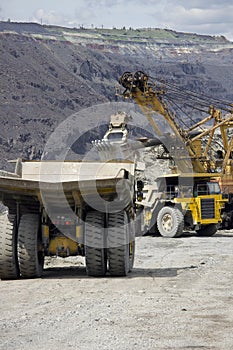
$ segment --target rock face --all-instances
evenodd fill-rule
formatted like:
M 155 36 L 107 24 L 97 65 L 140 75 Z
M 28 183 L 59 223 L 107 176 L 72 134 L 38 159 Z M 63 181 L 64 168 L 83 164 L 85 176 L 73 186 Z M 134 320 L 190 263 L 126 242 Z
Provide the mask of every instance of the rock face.
M 120 75 L 125 71 L 143 70 L 152 76 L 174 82 L 183 88 L 220 99 L 233 101 L 232 83 L 233 77 L 232 67 L 233 57 L 233 44 L 222 37 L 199 36 L 194 34 L 177 33 L 172 31 L 156 29 L 152 30 L 111 30 L 97 29 L 89 30 L 42 26 L 38 24 L 26 23 L 10 23 L 0 22 L 0 74 L 1 84 L 0 107 L 0 141 L 1 149 L 0 168 L 8 168 L 6 160 L 21 157 L 28 159 L 40 159 L 45 144 L 49 136 L 58 125 L 69 116 L 83 109 L 97 104 L 115 100 L 115 86 Z

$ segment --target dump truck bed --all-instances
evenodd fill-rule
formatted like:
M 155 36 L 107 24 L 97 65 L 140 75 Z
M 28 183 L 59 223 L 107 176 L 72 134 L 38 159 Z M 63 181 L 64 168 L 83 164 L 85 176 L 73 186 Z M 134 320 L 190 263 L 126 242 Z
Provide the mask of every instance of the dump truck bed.
M 96 193 L 109 200 L 120 190 L 116 188 L 120 180 L 120 188 L 122 193 L 127 190 L 133 185 L 134 169 L 134 163 L 126 161 L 122 162 L 79 162 L 67 161 L 63 162 L 57 161 L 28 161 L 22 163 L 22 171 L 21 175 L 1 171 L 0 176 L 0 199 L 6 204 L 12 199 L 17 200 L 17 198 L 26 202 L 39 202 L 41 197 L 41 192 L 52 198 L 51 201 L 59 203 L 59 194 L 65 195 L 70 205 L 73 205 L 75 201 L 80 200 L 85 196 L 88 197 L 96 196 Z

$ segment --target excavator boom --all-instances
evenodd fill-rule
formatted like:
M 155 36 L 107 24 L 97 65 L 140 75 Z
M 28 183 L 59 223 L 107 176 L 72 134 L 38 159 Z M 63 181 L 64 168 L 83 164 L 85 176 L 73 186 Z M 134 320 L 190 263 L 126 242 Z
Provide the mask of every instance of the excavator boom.
M 130 98 L 134 100 L 143 112 L 158 137 L 164 136 L 164 132 L 152 116 L 156 113 L 164 118 L 172 131 L 172 140 L 167 140 L 170 147 L 169 151 L 176 163 L 177 171 L 186 172 L 190 171 L 190 162 L 193 171 L 196 173 L 216 172 L 220 165 L 221 173 L 225 174 L 231 154 L 228 148 L 232 149 L 233 139 L 228 137 L 227 130 L 233 126 L 233 119 L 232 108 L 229 109 L 230 114 L 223 119 L 221 111 L 209 105 L 209 116 L 199 121 L 194 123 L 186 129 L 182 128 L 179 123 L 176 113 L 171 112 L 164 99 L 166 95 L 166 91 L 160 87 L 156 89 L 156 84 L 148 75 L 141 71 L 134 73 L 126 72 L 120 77 L 119 82 L 125 89 L 123 93 L 124 98 Z M 221 162 L 213 156 L 213 142 L 214 134 L 219 129 L 222 141 L 221 146 L 222 146 L 224 155 Z M 182 155 L 176 150 L 184 150 Z M 214 123 L 210 128 L 209 124 L 211 121 Z

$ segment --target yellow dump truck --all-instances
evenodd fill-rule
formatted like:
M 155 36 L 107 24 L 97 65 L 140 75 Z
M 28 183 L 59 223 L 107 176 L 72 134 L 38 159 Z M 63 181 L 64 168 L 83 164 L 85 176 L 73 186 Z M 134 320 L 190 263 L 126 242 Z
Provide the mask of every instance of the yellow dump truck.
M 219 183 L 212 175 L 203 173 L 187 174 L 183 173 L 181 174 L 169 174 L 158 177 L 153 185 L 147 185 L 143 186 L 140 200 L 136 202 L 139 211 L 141 207 L 143 215 L 141 217 L 141 226 L 140 230 L 145 232 L 158 233 L 165 237 L 178 237 L 182 235 L 184 230 L 190 231 L 196 231 L 197 235 L 202 236 L 211 236 L 216 233 L 217 229 L 222 221 L 221 215 L 226 201 L 223 197 Z

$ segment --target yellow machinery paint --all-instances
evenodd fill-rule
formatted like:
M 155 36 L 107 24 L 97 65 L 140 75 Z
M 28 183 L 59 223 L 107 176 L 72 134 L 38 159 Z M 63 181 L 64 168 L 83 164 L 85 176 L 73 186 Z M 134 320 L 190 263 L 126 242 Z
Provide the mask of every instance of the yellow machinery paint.
M 48 250 L 50 255 L 54 255 L 64 257 L 70 256 L 74 255 L 73 256 L 77 255 L 78 251 L 78 243 L 68 237 L 62 236 L 58 236 L 56 237 L 55 237 L 50 240 Z
M 225 203 L 227 202 L 227 199 L 223 199 L 221 194 L 217 195 L 213 195 L 201 196 L 189 198 L 176 198 L 175 197 L 174 202 L 179 203 L 184 211 L 188 211 L 192 214 L 193 225 L 203 225 L 216 224 L 221 223 L 222 219 L 221 218 L 221 213 Z M 212 199 L 214 204 L 214 214 L 212 218 L 203 218 L 201 209 L 202 207 L 202 201 L 206 201 L 204 200 Z

